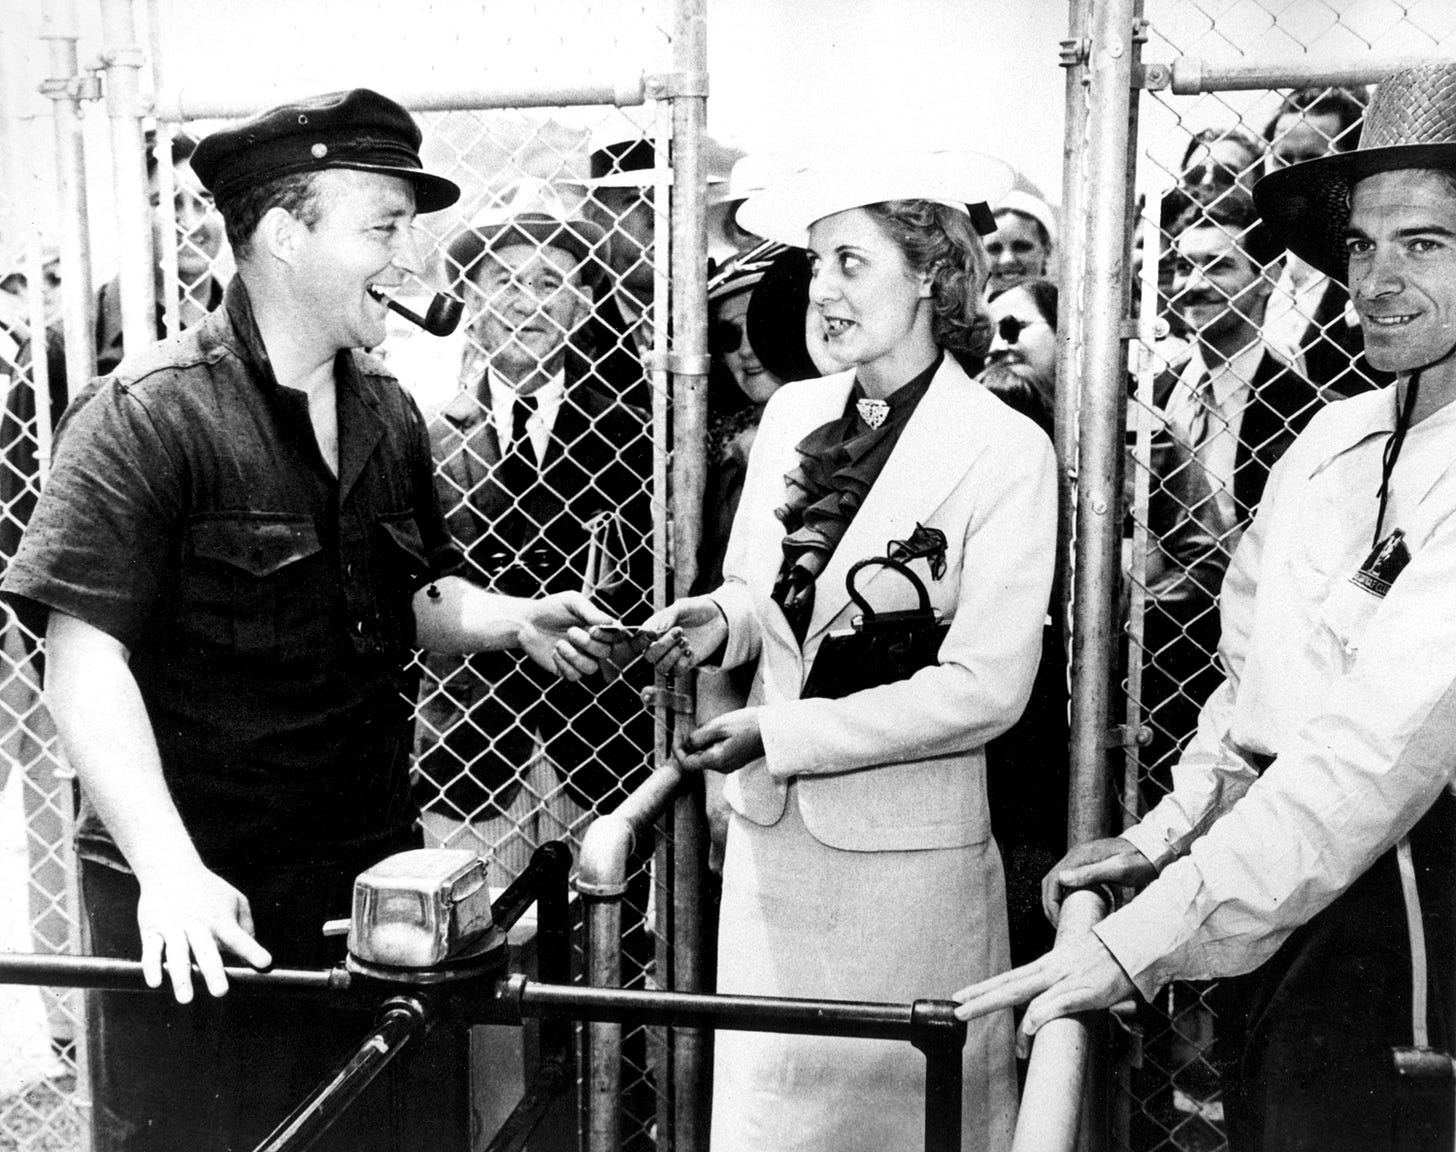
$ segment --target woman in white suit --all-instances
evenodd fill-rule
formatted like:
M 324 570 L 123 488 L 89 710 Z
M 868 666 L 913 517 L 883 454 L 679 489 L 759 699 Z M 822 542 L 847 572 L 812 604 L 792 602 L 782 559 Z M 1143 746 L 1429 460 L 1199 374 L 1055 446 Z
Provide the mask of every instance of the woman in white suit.
M 769 402 L 754 447 L 718 590 L 679 601 L 649 622 L 663 634 L 648 654 L 664 669 L 758 662 L 748 706 L 713 719 L 686 738 L 678 756 L 684 769 L 731 772 L 725 791 L 732 809 L 724 869 L 718 977 L 720 993 L 891 1001 L 946 997 L 973 970 L 991 974 L 1007 967 L 1005 895 L 1000 857 L 988 830 L 983 745 L 1019 717 L 1033 682 L 1052 575 L 1055 515 L 1054 460 L 1046 435 L 965 375 L 950 352 L 984 354 L 991 328 L 979 305 L 989 262 L 964 206 L 996 196 L 1000 165 L 963 154 L 868 170 L 806 170 L 740 208 L 740 220 L 754 233 L 808 248 L 813 269 L 810 296 L 833 346 L 853 370 L 785 386 Z M 898 1150 L 921 1146 L 924 1060 L 905 1043 L 724 1031 L 716 1039 L 712 1140 L 715 1152 Z M 936 662 L 903 679 L 833 699 L 801 697 L 802 686 L 827 635 L 850 627 L 854 610 L 844 583 L 849 566 L 915 534 L 918 525 L 944 534 L 944 554 L 911 563 L 949 627 Z M 964 1148 L 970 1151 L 1008 1147 L 1016 1109 L 1011 1019 L 1005 1014 L 973 1028 L 965 1052 Z M 876 611 L 915 608 L 915 594 L 899 574 L 871 567 L 857 583 Z

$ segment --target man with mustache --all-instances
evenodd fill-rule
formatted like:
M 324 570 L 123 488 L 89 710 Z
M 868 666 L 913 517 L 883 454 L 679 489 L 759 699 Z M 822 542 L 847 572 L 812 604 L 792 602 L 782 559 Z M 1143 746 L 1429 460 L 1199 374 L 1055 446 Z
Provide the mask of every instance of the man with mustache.
M 1154 403 L 1166 417 L 1166 432 L 1192 459 L 1184 465 L 1202 474 L 1191 480 L 1191 489 L 1207 492 L 1199 506 L 1186 511 L 1212 539 L 1197 561 L 1151 596 L 1145 639 L 1148 657 L 1143 693 L 1153 737 L 1144 752 L 1155 803 L 1169 786 L 1169 769 L 1196 725 L 1199 707 L 1221 678 L 1213 662 L 1221 625 L 1216 599 L 1222 574 L 1263 493 L 1269 472 L 1322 403 L 1317 390 L 1264 341 L 1261 331 L 1274 280 L 1266 270 L 1280 255 L 1245 194 L 1234 189 L 1210 205 L 1193 204 L 1178 217 L 1171 230 L 1169 258 L 1174 262 L 1170 305 L 1186 326 L 1192 343 L 1187 352 L 1154 382 Z M 1168 473 L 1157 472 L 1153 500 L 1166 499 L 1175 486 Z
M 1279 463 L 1222 588 L 1224 685 L 1204 704 L 1196 737 L 1177 764 L 1175 791 L 1123 835 L 1078 845 L 1044 880 L 1044 902 L 1055 917 L 1066 889 L 1105 883 L 1147 887 L 1088 934 L 1062 941 L 1046 958 L 957 993 L 967 1018 L 1030 999 L 1021 1030 L 1028 1036 L 1053 1017 L 1111 1005 L 1136 992 L 1148 998 L 1171 981 L 1237 976 L 1234 1011 L 1220 1018 L 1226 1119 L 1235 1152 L 1332 1152 L 1451 1147 L 1452 958 L 1456 847 L 1452 744 L 1456 725 L 1456 616 L 1449 607 L 1456 564 L 1456 321 L 1456 64 L 1411 68 L 1381 82 L 1358 149 L 1272 172 L 1255 190 L 1262 218 L 1288 250 L 1349 287 L 1375 368 L 1397 374 L 1395 386 L 1347 398 L 1320 411 Z M 1440 1084 L 1405 1074 L 1413 1054 L 1441 1070 Z

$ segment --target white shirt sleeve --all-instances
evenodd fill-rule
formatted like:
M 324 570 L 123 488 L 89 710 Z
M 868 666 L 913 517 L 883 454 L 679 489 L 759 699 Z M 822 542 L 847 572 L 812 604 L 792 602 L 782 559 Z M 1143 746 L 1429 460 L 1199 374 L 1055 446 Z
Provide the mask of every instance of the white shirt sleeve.
M 1353 658 L 1270 767 L 1233 808 L 1135 900 L 1094 929 L 1145 996 L 1172 979 L 1202 979 L 1248 972 L 1269 957 L 1294 929 L 1321 911 L 1416 824 L 1450 781 L 1456 755 L 1456 600 L 1456 517 L 1446 517 L 1429 536 L 1386 596 L 1346 639 Z

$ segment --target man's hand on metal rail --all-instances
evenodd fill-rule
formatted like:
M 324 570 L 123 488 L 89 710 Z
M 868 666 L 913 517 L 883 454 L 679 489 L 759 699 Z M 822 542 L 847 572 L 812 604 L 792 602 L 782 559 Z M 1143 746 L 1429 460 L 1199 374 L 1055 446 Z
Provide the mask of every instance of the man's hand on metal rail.
M 1031 1038 L 1042 1026 L 1053 1019 L 1086 1011 L 1108 1008 L 1131 997 L 1136 989 L 1119 964 L 1095 934 L 1089 931 L 1066 941 L 1059 940 L 1054 948 L 1036 961 L 959 990 L 951 997 L 961 1005 L 954 1012 L 959 1019 L 968 1020 L 1029 1002 L 1017 1034 L 1017 1054 L 1024 1058 L 1029 1054 Z
M 142 947 L 141 962 L 146 983 L 153 988 L 161 987 L 164 961 L 178 1003 L 189 1003 L 193 994 L 190 964 L 195 959 L 208 990 L 215 997 L 224 995 L 228 985 L 218 947 L 224 948 L 255 968 L 266 968 L 273 962 L 268 951 L 255 940 L 249 901 L 239 890 L 200 864 L 168 875 L 150 878 L 143 882 L 136 912 Z
M 1121 837 L 1108 837 L 1083 843 L 1070 850 L 1046 875 L 1042 882 L 1043 908 L 1048 919 L 1053 925 L 1058 922 L 1062 902 L 1067 891 L 1084 888 L 1130 886 L 1141 888 L 1156 878 L 1156 870 L 1151 862 L 1129 841 Z

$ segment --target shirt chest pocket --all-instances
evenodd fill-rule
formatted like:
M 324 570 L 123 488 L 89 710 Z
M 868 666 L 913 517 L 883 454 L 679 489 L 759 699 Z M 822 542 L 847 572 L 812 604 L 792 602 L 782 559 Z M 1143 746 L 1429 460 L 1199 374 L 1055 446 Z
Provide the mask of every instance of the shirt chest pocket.
M 208 648 L 222 647 L 243 654 L 278 657 L 306 650 L 321 642 L 329 615 L 324 586 L 325 563 L 316 528 L 310 518 L 288 514 L 250 513 L 200 517 L 189 526 L 186 555 L 184 559 L 180 625 L 186 642 Z

